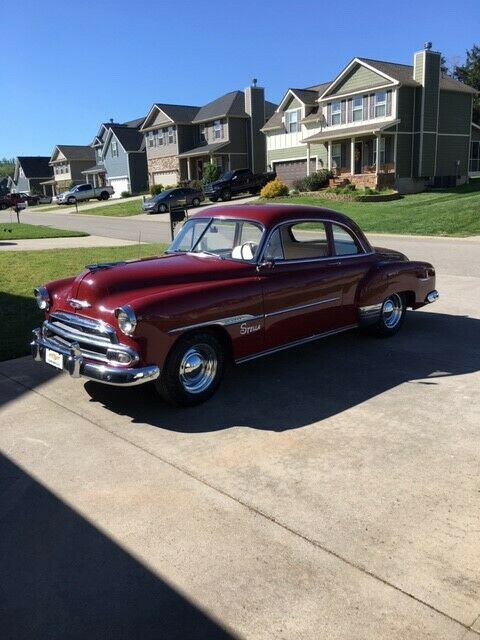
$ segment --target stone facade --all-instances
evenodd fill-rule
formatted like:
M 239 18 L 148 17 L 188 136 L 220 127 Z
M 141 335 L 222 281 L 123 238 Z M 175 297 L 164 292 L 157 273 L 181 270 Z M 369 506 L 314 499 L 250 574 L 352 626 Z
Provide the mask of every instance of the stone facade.
M 147 161 L 150 186 L 153 182 L 152 174 L 157 172 L 166 171 L 178 171 L 180 176 L 180 162 L 178 156 L 170 156 L 166 157 L 150 158 Z

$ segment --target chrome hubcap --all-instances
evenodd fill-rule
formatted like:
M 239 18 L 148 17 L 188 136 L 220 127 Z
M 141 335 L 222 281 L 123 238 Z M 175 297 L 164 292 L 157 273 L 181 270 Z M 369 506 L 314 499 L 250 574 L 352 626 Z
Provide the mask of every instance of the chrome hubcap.
M 403 307 L 401 298 L 398 294 L 394 294 L 387 298 L 384 302 L 382 308 L 382 315 L 385 326 L 389 328 L 393 328 L 397 326 L 400 321 L 402 317 Z
M 197 394 L 206 390 L 214 381 L 217 369 L 217 360 L 215 351 L 209 344 L 201 344 L 188 349 L 181 360 L 179 372 L 180 381 L 183 387 L 188 393 Z

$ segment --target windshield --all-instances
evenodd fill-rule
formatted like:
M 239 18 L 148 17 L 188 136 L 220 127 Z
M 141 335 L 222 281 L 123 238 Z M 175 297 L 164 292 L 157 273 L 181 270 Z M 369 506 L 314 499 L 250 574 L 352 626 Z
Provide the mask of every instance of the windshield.
M 221 175 L 219 179 L 220 180 L 228 181 L 231 180 L 234 175 L 234 171 L 228 171 Z
M 263 230 L 260 224 L 251 221 L 214 218 L 210 219 L 200 218 L 188 220 L 184 225 L 166 253 L 180 253 L 178 252 L 214 255 L 223 258 L 251 261 L 256 258 L 263 234 Z

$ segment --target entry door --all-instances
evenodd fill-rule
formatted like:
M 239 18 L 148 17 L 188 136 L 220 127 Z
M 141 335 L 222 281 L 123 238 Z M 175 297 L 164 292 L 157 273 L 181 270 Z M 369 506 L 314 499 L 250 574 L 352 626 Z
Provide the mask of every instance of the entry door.
M 360 174 L 362 173 L 363 155 L 363 143 L 361 142 L 356 142 L 354 152 L 355 156 L 354 158 L 355 162 L 354 167 L 355 165 L 355 174 Z
M 331 255 L 331 250 L 323 223 L 315 222 L 317 230 L 308 229 L 309 223 L 288 224 L 275 231 L 266 249 L 264 265 L 260 269 L 264 297 L 265 331 L 266 348 L 269 349 L 300 340 L 334 329 L 341 325 L 342 289 L 343 285 L 342 276 L 338 269 L 338 258 Z

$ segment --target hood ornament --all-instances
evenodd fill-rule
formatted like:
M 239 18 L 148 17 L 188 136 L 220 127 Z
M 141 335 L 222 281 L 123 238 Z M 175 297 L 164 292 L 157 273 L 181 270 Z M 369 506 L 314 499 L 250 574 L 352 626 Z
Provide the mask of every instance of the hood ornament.
M 69 297 L 68 302 L 72 308 L 77 309 L 83 309 L 91 307 L 91 305 L 89 302 L 75 299 Z

